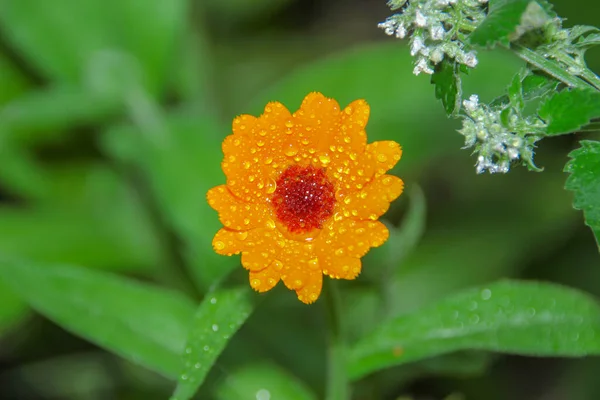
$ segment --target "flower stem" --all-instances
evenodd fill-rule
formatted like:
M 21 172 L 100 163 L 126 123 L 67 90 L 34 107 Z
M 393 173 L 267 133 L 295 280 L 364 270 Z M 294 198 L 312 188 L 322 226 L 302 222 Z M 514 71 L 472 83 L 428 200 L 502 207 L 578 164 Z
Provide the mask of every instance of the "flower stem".
M 327 376 L 326 400 L 349 400 L 349 393 L 348 378 L 346 373 L 345 352 L 345 343 L 343 337 L 343 332 L 340 314 L 340 298 L 337 286 L 333 280 L 327 279 L 325 283 L 326 288 L 325 292 L 326 310 L 328 325 L 328 345 L 327 355 L 328 359 Z
M 546 58 L 532 50 L 517 44 L 512 44 L 510 48 L 522 59 L 528 63 L 542 70 L 568 86 L 574 88 L 584 89 L 595 88 L 594 84 L 587 82 L 572 75 L 564 69 L 561 65 L 554 61 Z

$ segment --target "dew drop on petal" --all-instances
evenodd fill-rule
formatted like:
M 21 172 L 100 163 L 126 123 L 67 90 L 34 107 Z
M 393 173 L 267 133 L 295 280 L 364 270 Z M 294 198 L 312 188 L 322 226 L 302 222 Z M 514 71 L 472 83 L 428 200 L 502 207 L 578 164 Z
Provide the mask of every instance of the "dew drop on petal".
M 320 162 L 325 165 L 329 164 L 330 162 L 331 161 L 329 156 L 327 155 L 321 155 L 318 157 Z

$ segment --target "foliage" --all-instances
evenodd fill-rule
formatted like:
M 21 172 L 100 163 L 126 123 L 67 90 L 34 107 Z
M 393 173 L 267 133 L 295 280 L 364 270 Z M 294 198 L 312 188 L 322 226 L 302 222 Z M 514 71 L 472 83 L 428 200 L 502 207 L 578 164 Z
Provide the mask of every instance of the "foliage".
M 600 81 L 583 60 L 600 41 L 600 29 L 584 25 L 566 28 L 547 1 L 469 0 L 390 1 L 396 14 L 380 25 L 388 35 L 410 39 L 406 50 L 396 42 L 347 44 L 363 34 L 343 18 L 317 18 L 305 3 L 291 0 L 228 1 L 87 0 L 0 0 L 0 375 L 0 398 L 89 399 L 101 398 L 188 399 L 393 399 L 415 394 L 413 382 L 426 380 L 430 397 L 517 398 L 501 380 L 516 373 L 495 361 L 518 362 L 509 355 L 576 358 L 600 354 L 599 258 L 596 246 L 600 237 L 600 143 L 591 136 L 568 155 L 566 192 L 552 171 L 562 170 L 565 143 L 543 139 L 579 131 L 595 133 L 600 115 Z M 223 182 L 221 141 L 229 134 L 232 117 L 244 113 L 258 115 L 268 101 L 278 100 L 293 110 L 307 93 L 317 90 L 345 105 L 360 97 L 370 104 L 369 141 L 393 140 L 402 144 L 404 156 L 394 171 L 406 181 L 406 195 L 392 206 L 384 221 L 391 234 L 387 243 L 364 257 L 362 275 L 354 282 L 333 282 L 315 304 L 307 307 L 277 288 L 265 295 L 251 291 L 238 257 L 219 257 L 210 246 L 219 218 L 206 202 L 206 190 Z M 565 398 L 598 398 L 595 383 L 598 357 L 562 364 L 569 373 L 554 381 L 532 377 L 530 384 L 565 394 Z M 518 162 L 535 171 L 534 148 L 541 140 L 549 145 L 538 155 L 549 172 L 480 179 L 454 150 L 459 144 L 447 131 L 457 127 L 477 156 L 477 171 L 505 172 Z M 569 205 L 571 197 L 598 241 L 586 237 Z M 434 94 L 426 79 L 413 79 L 410 74 L 431 74 Z M 374 15 L 356 13 L 374 27 Z M 291 26 L 308 18 L 316 25 Z

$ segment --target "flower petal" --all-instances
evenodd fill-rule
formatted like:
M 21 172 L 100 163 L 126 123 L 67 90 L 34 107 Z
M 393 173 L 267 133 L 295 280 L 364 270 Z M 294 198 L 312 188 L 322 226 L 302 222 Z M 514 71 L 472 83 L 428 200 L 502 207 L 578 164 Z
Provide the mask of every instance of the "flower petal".
M 332 254 L 339 257 L 344 256 L 359 258 L 365 255 L 371 247 L 377 247 L 383 244 L 389 238 L 389 232 L 386 226 L 382 223 L 378 221 L 373 221 L 355 220 L 351 218 L 343 218 L 339 221 L 335 221 L 335 216 L 324 228 L 322 233 L 315 241 L 315 251 L 319 259 L 329 259 L 327 256 Z
M 404 185 L 401 179 L 392 175 L 383 175 L 376 178 L 365 186 L 361 191 L 355 192 L 343 197 L 340 191 L 337 196 L 338 204 L 343 204 L 342 208 L 345 212 L 356 218 L 375 220 L 386 212 L 389 208 L 390 202 L 394 200 L 402 193 Z
M 265 292 L 271 289 L 279 282 L 280 278 L 280 273 L 272 265 L 260 271 L 250 271 L 249 276 L 249 280 L 251 287 L 255 290 L 259 292 Z
M 207 198 L 209 205 L 219 213 L 220 220 L 226 228 L 234 230 L 246 230 L 264 226 L 269 219 L 269 214 L 267 205 L 256 203 L 252 204 L 242 201 L 233 195 L 226 185 L 222 185 L 210 189 L 207 194 Z
M 314 92 L 307 95 L 304 99 L 299 110 L 293 114 L 293 120 L 297 131 L 306 132 L 311 136 L 307 136 L 317 151 L 328 150 L 334 137 L 339 131 L 341 123 L 340 112 L 340 105 L 333 99 L 327 98 L 320 93 Z
M 361 152 L 364 150 L 367 140 L 367 136 L 365 130 L 370 114 L 370 108 L 366 101 L 362 100 L 355 100 L 346 107 L 341 114 L 341 120 L 342 124 L 340 129 L 341 133 L 342 141 L 347 144 L 352 151 Z
M 402 154 L 402 150 L 398 143 L 391 141 L 378 141 L 367 145 L 366 150 L 366 154 L 371 154 L 375 162 L 375 177 L 385 174 L 389 170 L 393 168 L 400 159 Z
M 255 251 L 262 252 L 266 249 L 273 249 L 280 234 L 268 228 L 258 228 L 245 231 L 237 231 L 226 228 L 222 228 L 217 233 L 213 239 L 212 245 L 214 249 L 218 254 L 227 255 L 237 254 L 241 252 L 248 252 Z
M 335 256 L 330 253 L 319 258 L 322 262 L 323 274 L 327 275 L 331 278 L 338 279 L 346 279 L 351 280 L 356 278 L 361 273 L 361 260 L 357 258 L 345 256 Z
M 269 194 L 273 192 L 275 179 L 279 172 L 292 162 L 284 153 L 284 145 L 291 130 L 287 125 L 291 124 L 291 114 L 281 103 L 271 102 L 265 108 L 265 112 L 257 119 L 249 121 L 242 116 L 234 120 L 234 134 L 225 138 L 222 146 L 224 155 L 222 167 L 227 177 L 227 187 L 239 198 L 247 202 L 262 202 Z
M 323 273 L 319 270 L 320 271 L 310 271 L 306 276 L 307 282 L 301 289 L 297 289 L 296 292 L 299 300 L 306 304 L 310 304 L 316 301 L 320 295 L 322 288 Z

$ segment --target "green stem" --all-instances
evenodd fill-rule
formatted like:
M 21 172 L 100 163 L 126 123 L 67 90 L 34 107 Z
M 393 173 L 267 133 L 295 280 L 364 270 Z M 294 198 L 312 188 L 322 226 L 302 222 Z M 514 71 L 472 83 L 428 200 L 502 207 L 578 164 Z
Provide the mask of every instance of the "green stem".
M 557 59 L 569 67 L 576 70 L 581 68 L 582 72 L 577 74 L 595 88 L 595 89 L 600 90 L 600 78 L 591 71 L 587 67 L 583 68 L 581 65 L 577 64 L 573 58 L 567 54 L 562 52 L 557 52 L 559 53 L 555 55 Z
M 327 377 L 326 400 L 349 400 L 349 391 L 348 378 L 346 373 L 345 352 L 345 345 L 343 337 L 343 332 L 340 313 L 340 298 L 336 284 L 332 279 L 325 280 L 325 293 L 326 309 L 328 324 L 328 358 Z
M 525 47 L 513 43 L 510 48 L 521 58 L 528 63 L 542 70 L 570 87 L 584 89 L 588 89 L 595 86 L 568 73 L 560 64 L 552 60 L 547 59 L 541 55 Z

